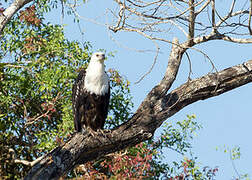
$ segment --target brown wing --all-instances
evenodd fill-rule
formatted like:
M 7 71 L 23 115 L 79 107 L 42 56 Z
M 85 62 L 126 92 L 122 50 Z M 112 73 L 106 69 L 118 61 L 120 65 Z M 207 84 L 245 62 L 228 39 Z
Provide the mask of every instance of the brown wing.
M 84 111 L 83 102 L 83 93 L 84 95 L 83 89 L 85 76 L 86 73 L 85 70 L 81 70 L 76 79 L 72 89 L 72 102 L 74 118 L 74 126 L 76 131 L 79 132 L 81 131 L 82 127 L 81 119 L 81 115 Z

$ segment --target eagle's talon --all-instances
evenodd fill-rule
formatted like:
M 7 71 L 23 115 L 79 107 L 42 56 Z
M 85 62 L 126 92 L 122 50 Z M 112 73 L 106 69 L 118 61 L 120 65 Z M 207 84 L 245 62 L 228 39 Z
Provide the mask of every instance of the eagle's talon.
M 90 136 L 91 135 L 92 137 L 96 137 L 98 134 L 98 133 L 89 127 L 87 127 L 87 130 Z
M 107 133 L 111 133 L 112 131 L 109 129 L 103 129 L 103 132 Z
M 104 135 L 104 130 L 100 129 L 97 129 L 97 133 L 101 134 L 102 136 L 106 137 L 105 133 Z

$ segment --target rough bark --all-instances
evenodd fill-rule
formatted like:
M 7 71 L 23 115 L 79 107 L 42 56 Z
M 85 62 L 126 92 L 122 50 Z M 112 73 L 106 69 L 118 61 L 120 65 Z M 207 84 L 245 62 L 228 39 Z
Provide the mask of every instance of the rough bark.
M 54 150 L 42 158 L 31 170 L 25 179 L 57 179 L 80 163 L 84 163 L 101 157 L 107 154 L 121 150 L 127 147 L 135 145 L 152 137 L 155 131 L 163 122 L 186 106 L 199 100 L 203 100 L 211 97 L 216 96 L 246 84 L 252 81 L 252 60 L 246 62 L 223 70 L 217 73 L 212 73 L 187 82 L 169 93 L 167 92 L 175 80 L 182 56 L 186 49 L 179 45 L 177 39 L 174 39 L 173 45 L 165 75 L 158 85 L 153 88 L 149 93 L 130 120 L 122 125 L 108 132 L 104 132 L 104 135 L 101 134 L 95 137 L 80 133 L 76 133 L 68 142 Z
M 7 23 L 8 23 L 14 14 L 25 5 L 28 3 L 29 3 L 33 0 L 15 0 L 8 8 L 7 7 L 1 15 L 0 13 L 0 37 L 2 36 L 2 32 Z

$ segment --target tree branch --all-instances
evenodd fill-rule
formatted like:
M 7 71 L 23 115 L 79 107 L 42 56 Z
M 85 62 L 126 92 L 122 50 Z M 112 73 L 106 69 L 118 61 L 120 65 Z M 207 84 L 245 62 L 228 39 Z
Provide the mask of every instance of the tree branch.
M 204 100 L 219 95 L 246 84 L 252 82 L 252 60 L 245 62 L 245 63 L 228 68 L 216 73 L 212 73 L 201 77 L 201 78 L 196 79 L 184 84 L 171 92 L 165 98 L 158 101 L 155 109 L 160 109 L 157 113 L 159 117 L 156 119 L 166 119 L 173 115 L 186 106 L 195 102 L 199 100 Z
M 17 159 L 17 156 L 14 150 L 15 149 L 10 148 L 9 151 L 12 155 L 12 156 L 14 163 L 22 164 L 28 166 L 32 167 L 33 166 L 43 158 L 45 156 L 42 156 L 38 158 L 33 161 L 29 161 L 25 160 Z
M 208 35 L 194 38 L 194 40 L 193 38 L 194 44 L 198 44 L 206 42 L 212 40 L 224 40 L 230 42 L 244 44 L 248 44 L 252 43 L 252 38 L 246 38 L 248 39 L 242 38 L 236 38 L 232 37 L 216 32 L 217 33 L 212 33 Z
M 183 53 L 185 52 L 186 48 L 181 47 L 177 38 L 174 38 L 172 44 L 172 48 L 169 59 L 165 74 L 163 78 L 160 82 L 152 91 L 155 90 L 155 94 L 159 95 L 158 96 L 158 98 L 162 97 L 163 95 L 167 93 L 167 92 L 170 88 L 175 80 L 179 68 Z M 150 94 L 152 97 L 154 93 L 150 93 Z
M 211 3 L 212 9 L 211 13 L 212 21 L 212 26 L 213 32 L 216 32 L 217 30 L 215 20 L 215 12 L 216 14 L 215 5 L 215 0 L 212 0 Z
M 29 3 L 33 0 L 15 0 L 9 7 L 5 9 L 5 11 L 1 14 L 0 15 L 0 37 L 2 36 L 2 32 L 7 23 L 8 23 L 14 14 L 25 5 L 28 3 Z
M 193 40 L 195 32 L 195 11 L 194 4 L 194 0 L 189 0 L 189 4 L 188 2 L 190 8 L 189 19 L 189 25 L 188 40 L 189 44 L 188 45 L 189 47 L 193 46 Z
M 203 100 L 215 96 L 219 95 L 246 84 L 252 82 L 252 59 L 242 64 L 225 69 L 217 73 L 212 73 L 186 83 L 182 85 L 168 94 L 164 94 L 161 96 L 152 93 L 157 91 L 156 90 L 152 90 L 129 121 L 109 132 L 104 132 L 104 135 L 100 135 L 95 137 L 85 134 L 77 133 L 65 144 L 55 149 L 40 160 L 31 170 L 25 179 L 27 180 L 32 179 L 57 179 L 61 176 L 66 173 L 77 165 L 83 163 L 99 158 L 107 154 L 121 150 L 129 146 L 133 146 L 152 137 L 156 129 L 168 118 L 179 111 L 186 106 L 199 100 Z M 162 86 L 165 84 L 169 86 L 172 81 L 166 80 L 166 76 L 170 76 L 166 73 L 161 83 L 152 89 L 162 89 L 164 93 L 169 88 Z M 179 59 L 175 60 L 170 57 L 170 61 L 176 61 L 179 62 Z M 174 67 L 174 72 L 175 72 L 179 66 Z M 174 49 L 179 49 L 179 46 L 174 46 Z M 174 63 L 169 62 L 170 65 Z
M 249 13 L 248 23 L 248 27 L 250 35 L 252 35 L 251 23 L 252 9 L 252 0 L 250 0 L 250 4 Z

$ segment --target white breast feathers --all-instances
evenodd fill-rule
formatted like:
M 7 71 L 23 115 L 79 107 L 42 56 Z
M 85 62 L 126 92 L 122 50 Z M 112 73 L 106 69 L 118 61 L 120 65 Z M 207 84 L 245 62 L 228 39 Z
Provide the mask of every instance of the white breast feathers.
M 105 73 L 104 68 L 104 64 L 101 62 L 90 62 L 90 63 L 87 69 L 86 70 L 86 75 L 84 85 L 84 87 L 88 92 L 93 93 L 97 95 L 103 95 L 108 92 L 109 86 L 109 78 L 107 74 Z

